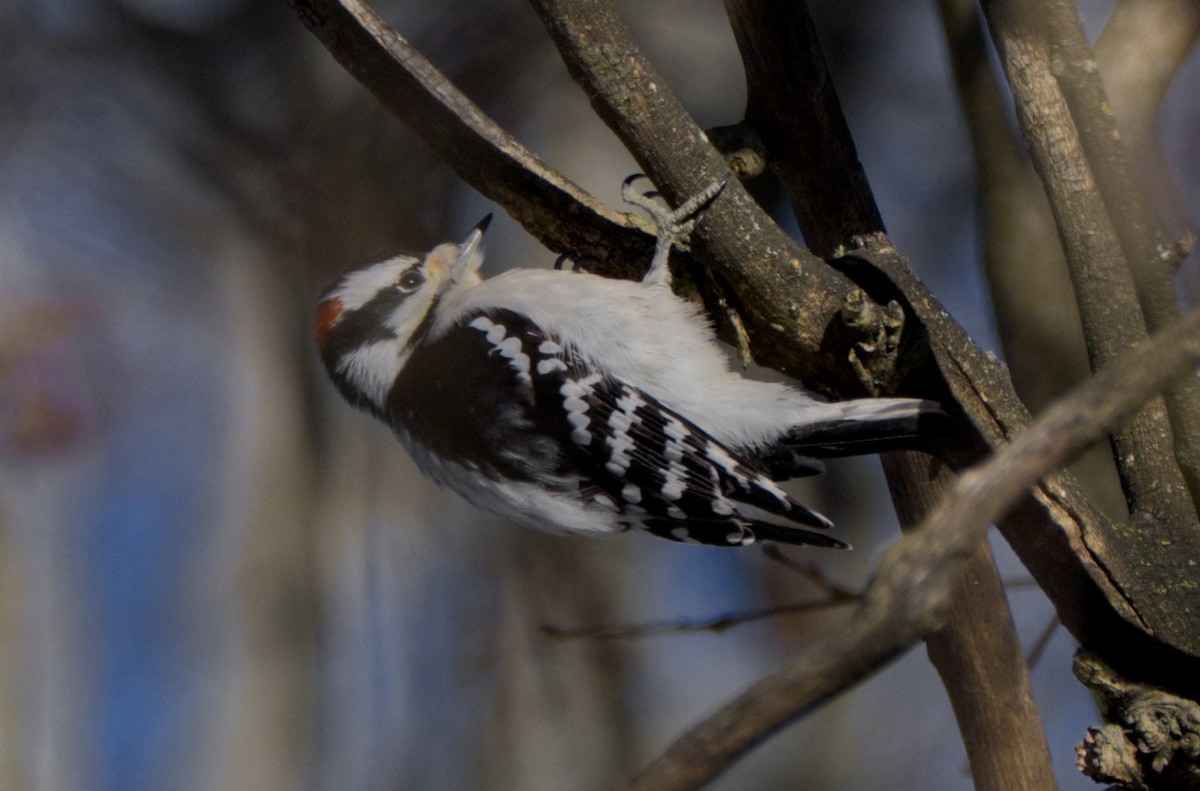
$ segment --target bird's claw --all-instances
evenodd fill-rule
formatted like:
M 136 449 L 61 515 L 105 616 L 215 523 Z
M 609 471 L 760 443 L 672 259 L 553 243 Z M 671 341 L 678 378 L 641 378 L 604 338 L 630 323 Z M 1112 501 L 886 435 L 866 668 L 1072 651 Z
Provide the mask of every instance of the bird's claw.
M 687 238 L 694 227 L 698 215 L 718 196 L 728 183 L 728 175 L 710 184 L 700 192 L 692 196 L 672 211 L 655 200 L 660 194 L 656 191 L 638 192 L 633 186 L 634 182 L 647 176 L 639 173 L 626 178 L 622 184 L 621 192 L 624 202 L 648 212 L 656 227 L 656 247 L 654 257 L 648 270 L 643 279 L 643 283 L 670 283 L 670 273 L 667 264 L 671 247 Z

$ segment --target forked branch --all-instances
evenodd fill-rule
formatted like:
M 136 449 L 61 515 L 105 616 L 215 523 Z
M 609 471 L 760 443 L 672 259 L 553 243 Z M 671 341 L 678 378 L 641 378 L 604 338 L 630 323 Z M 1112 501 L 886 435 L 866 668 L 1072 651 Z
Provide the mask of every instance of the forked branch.
M 1010 444 L 982 466 L 964 474 L 952 492 L 916 531 L 903 537 L 887 553 L 850 622 L 824 634 L 779 671 L 761 681 L 686 734 L 626 786 L 627 791 L 681 791 L 700 787 L 773 731 L 807 713 L 871 673 L 941 625 L 964 563 L 989 524 L 999 518 L 1030 486 L 1112 430 L 1125 416 L 1200 363 L 1200 312 L 1195 312 L 1155 336 L 1053 405 Z

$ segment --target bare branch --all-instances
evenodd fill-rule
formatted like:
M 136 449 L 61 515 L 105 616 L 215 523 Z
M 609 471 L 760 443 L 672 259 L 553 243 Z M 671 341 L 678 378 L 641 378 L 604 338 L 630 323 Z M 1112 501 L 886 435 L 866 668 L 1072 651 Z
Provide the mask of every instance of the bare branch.
M 379 19 L 361 0 L 288 0 L 297 14 L 343 67 L 436 150 L 467 183 L 502 206 L 535 237 L 552 250 L 611 266 L 607 271 L 628 276 L 640 275 L 653 250 L 654 237 L 628 224 L 624 215 L 610 210 L 534 156 L 481 111 L 412 46 Z M 642 262 L 639 270 L 631 262 Z
M 977 0 L 938 0 L 957 91 L 973 149 L 979 205 L 982 262 L 997 329 L 1016 391 L 1034 414 L 1091 374 L 1070 277 L 1044 189 L 1011 124 Z M 1073 464 L 1070 470 L 1099 509 L 1107 514 L 1124 516 L 1127 512 L 1110 450 L 1096 445 Z
M 952 599 L 945 625 L 925 639 L 928 654 L 948 691 L 968 757 L 976 791 L 1029 791 L 1056 788 L 1055 778 L 1028 671 L 995 562 L 986 538 L 982 536 L 968 558 Z M 953 489 L 954 478 L 943 474 L 943 466 L 934 459 L 914 453 L 888 453 L 882 457 L 902 527 L 912 531 Z
M 768 163 L 787 189 L 807 246 L 821 257 L 830 257 L 855 236 L 882 233 L 885 229 L 839 103 L 814 25 L 803 4 L 782 0 L 724 0 L 745 68 L 748 94 L 745 120 L 760 136 L 768 154 Z
M 1034 8 L 994 2 L 984 4 L 995 41 L 1016 100 L 1018 116 L 1048 195 L 1068 262 L 1093 369 L 1098 369 L 1148 335 L 1131 274 L 1101 191 L 1095 181 L 1089 159 L 1069 106 L 1064 86 L 1054 72 L 1065 67 L 1054 59 L 1060 45 L 1051 39 L 1051 33 L 1077 32 L 1078 23 L 1054 25 L 1045 22 L 1045 17 L 1065 13 L 1056 2 L 1038 5 L 1037 24 L 1032 23 Z M 1170 434 L 1162 403 L 1151 405 L 1114 436 L 1114 455 L 1131 512 L 1148 512 L 1163 520 L 1178 523 L 1195 511 L 1184 499 L 1183 479 L 1162 447 L 1162 437 Z M 1169 491 L 1165 496 L 1158 486 L 1165 482 Z M 1083 64 L 1076 64 L 1072 71 L 1083 71 Z
M 1146 326 L 1118 235 L 1089 163 L 1100 162 L 1096 172 L 1120 169 L 1119 154 L 1093 152 L 1104 147 L 1095 142 L 1086 152 L 1082 138 L 1089 123 L 1080 119 L 1098 112 L 1097 85 L 1084 84 L 1088 64 L 1080 62 L 1082 42 L 1069 43 L 1080 35 L 1074 10 L 1055 2 L 1031 6 L 1022 1 L 987 0 L 983 6 L 1017 105 L 1019 118 L 1047 192 L 1071 270 L 1093 367 L 1101 367 L 1146 334 Z M 1195 529 L 1196 513 L 1182 475 L 1170 451 L 1171 430 L 1162 399 L 1154 399 L 1113 436 L 1114 453 L 1136 527 L 1127 537 L 1108 533 L 1089 534 L 1087 541 L 1155 635 L 1191 652 L 1200 654 L 1200 637 L 1192 614 L 1199 608 L 1162 598 L 1161 589 L 1180 577 L 1185 559 L 1200 557 L 1200 536 Z M 1200 595 L 1178 590 L 1178 597 L 1196 600 Z M 1103 136 L 1103 129 L 1091 129 L 1088 138 Z M 1154 546 L 1172 546 L 1171 554 L 1156 550 Z M 1068 107 L 1068 83 L 1075 99 Z M 1058 72 L 1067 72 L 1072 80 L 1058 78 Z M 1117 180 L 1109 188 L 1126 186 Z
M 1102 438 L 1128 413 L 1200 362 L 1200 311 L 1162 331 L 1055 404 L 1012 443 L 979 468 L 965 473 L 951 494 L 926 518 L 919 529 L 903 537 L 887 553 L 851 621 L 825 634 L 776 673 L 759 682 L 681 738 L 625 787 L 631 791 L 681 791 L 700 787 L 769 734 L 862 679 L 941 625 L 966 561 L 990 522 L 994 521 L 1046 472 L 1062 465 L 1090 443 Z M 1185 694 L 1195 695 L 1200 682 L 1193 677 Z
M 746 68 L 749 99 L 745 118 L 765 143 L 769 163 L 792 195 L 793 208 L 806 241 L 827 254 L 851 243 L 854 236 L 881 233 L 883 226 L 830 77 L 819 40 L 804 3 L 791 0 L 725 0 Z M 958 719 L 977 787 L 983 791 L 1054 788 L 1053 770 L 1024 661 L 989 545 L 983 540 L 971 555 L 967 584 L 961 585 L 946 626 L 928 639 L 927 648 L 947 690 Z M 896 453 L 884 455 L 884 467 L 902 525 L 911 529 L 955 482 L 951 469 L 919 453 Z
M 1133 168 L 1098 68 L 1086 41 L 1074 5 L 1058 0 L 1046 16 L 1051 25 L 1052 57 L 1058 68 L 1058 79 L 1126 259 L 1149 332 L 1156 331 L 1181 315 L 1174 288 L 1174 270 L 1168 257 L 1160 254 L 1167 241 L 1153 221 Z M 1192 509 L 1186 521 L 1194 521 L 1200 504 L 1200 390 L 1195 379 L 1185 379 L 1164 394 L 1173 445 L 1140 448 L 1141 453 L 1152 451 L 1160 458 L 1146 461 L 1151 473 L 1167 471 L 1173 457 L 1189 490 Z M 1196 14 L 1193 8 L 1191 15 L 1178 14 L 1172 20 L 1195 35 Z M 1148 88 L 1164 91 L 1161 78 Z M 1129 15 L 1123 12 L 1118 19 L 1127 19 Z M 1175 54 L 1182 46 L 1175 43 Z
M 1027 405 L 1035 412 L 1090 374 L 1076 307 L 1065 262 L 1045 193 L 1026 152 L 1014 134 L 990 55 L 978 2 L 974 0 L 938 0 L 958 95 L 973 149 L 980 206 L 983 263 L 999 333 L 1016 388 Z
M 1167 91 L 1200 37 L 1200 6 L 1190 0 L 1164 0 L 1154 3 L 1119 1 L 1093 49 L 1112 109 L 1111 117 L 1099 107 L 1072 108 L 1076 114 L 1087 112 L 1103 124 L 1098 145 L 1112 148 L 1120 143 L 1110 128 L 1115 123 L 1120 129 L 1128 158 L 1109 156 L 1103 161 L 1113 161 L 1113 166 L 1101 172 L 1113 171 L 1111 190 L 1127 189 L 1136 197 L 1145 196 L 1132 205 L 1119 204 L 1111 210 L 1127 249 L 1149 329 L 1154 331 L 1180 314 L 1173 286 L 1177 257 L 1152 216 L 1151 206 L 1177 227 L 1186 227 L 1186 214 L 1175 207 L 1185 205 L 1153 132 Z M 1166 404 L 1174 440 L 1174 455 L 1187 482 L 1194 506 L 1200 509 L 1200 387 L 1194 379 L 1186 379 L 1166 392 Z
M 769 607 L 748 612 L 728 614 L 700 621 L 688 621 L 680 620 L 638 624 L 596 625 L 568 627 L 544 623 L 540 628 L 543 634 L 556 639 L 638 639 L 655 636 L 696 632 L 707 632 L 721 634 L 737 626 L 770 618 L 816 612 L 850 604 L 860 599 L 860 595 L 845 593 L 821 600 Z
M 862 384 L 844 356 L 827 348 L 829 328 L 840 326 L 840 310 L 853 284 L 790 240 L 734 179 L 701 218 L 692 236 L 693 251 L 711 267 L 710 273 L 742 319 L 758 362 L 788 372 L 829 393 L 862 393 Z M 727 174 L 725 162 L 639 49 L 628 29 L 605 0 L 532 0 L 574 78 L 581 84 L 601 118 L 612 128 L 673 206 Z

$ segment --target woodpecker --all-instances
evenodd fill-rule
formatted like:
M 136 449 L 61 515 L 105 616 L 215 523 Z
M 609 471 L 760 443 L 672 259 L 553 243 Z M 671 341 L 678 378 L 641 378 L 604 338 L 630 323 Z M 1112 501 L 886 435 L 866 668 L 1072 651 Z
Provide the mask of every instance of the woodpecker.
M 672 293 L 667 261 L 672 244 L 690 229 L 695 216 L 724 186 L 718 183 L 669 214 L 634 192 L 626 181 L 626 199 L 653 212 L 659 228 L 655 257 L 641 282 L 610 279 L 585 272 L 520 268 L 482 279 L 483 241 L 490 214 L 459 243 L 440 244 L 422 256 L 400 255 L 345 275 L 318 301 L 314 338 L 331 380 L 347 401 L 387 423 L 424 474 L 481 507 L 542 531 L 599 536 L 635 529 L 674 541 L 740 547 L 760 540 L 841 548 L 847 545 L 826 533 L 832 522 L 783 491 L 777 479 L 821 472 L 820 458 L 918 446 L 929 417 L 942 414 L 933 401 L 881 397 L 828 403 L 794 386 L 748 379 L 733 371 L 701 310 Z

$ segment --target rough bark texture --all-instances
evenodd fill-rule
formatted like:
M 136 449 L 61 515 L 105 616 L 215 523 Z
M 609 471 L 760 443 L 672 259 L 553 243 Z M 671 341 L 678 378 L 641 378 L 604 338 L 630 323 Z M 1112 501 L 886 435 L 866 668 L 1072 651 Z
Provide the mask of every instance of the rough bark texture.
M 1093 368 L 1100 368 L 1146 335 L 1146 326 L 1122 245 L 1109 213 L 1119 210 L 1137 211 L 1137 207 L 1107 207 L 1092 171 L 1119 169 L 1113 154 L 1087 152 L 1081 138 L 1086 125 L 1080 120 L 1096 113 L 1095 87 L 1080 87 L 1082 65 L 1068 66 L 1063 62 L 1079 56 L 1073 51 L 1062 57 L 1059 47 L 1070 41 L 1079 23 L 1072 11 L 1056 1 L 1043 6 L 1020 1 L 984 3 L 993 38 L 1017 102 L 1018 116 L 1050 201 L 1071 272 Z M 1150 633 L 1192 655 L 1200 655 L 1200 591 L 1182 582 L 1189 577 L 1189 563 L 1200 557 L 1200 531 L 1196 530 L 1196 513 L 1184 479 L 1172 453 L 1171 428 L 1163 399 L 1154 399 L 1112 437 L 1114 454 L 1132 517 L 1132 528 L 1096 525 L 1082 536 L 1092 553 L 1114 579 Z M 1074 80 L 1058 75 L 1066 71 Z
M 847 623 L 824 634 L 781 669 L 760 682 L 679 739 L 625 788 L 641 791 L 679 791 L 701 787 L 770 733 L 840 692 L 942 625 L 965 565 L 987 527 L 1048 470 L 1062 465 L 1088 444 L 1101 438 L 1130 410 L 1200 363 L 1200 315 L 1199 311 L 1176 323 L 1051 407 L 1022 434 L 983 465 L 962 475 L 952 491 L 916 530 L 904 536 L 885 555 L 857 611 Z
M 1009 611 L 1006 594 L 985 536 L 981 537 L 968 559 L 952 598 L 945 626 L 925 639 L 928 654 L 948 690 L 967 754 L 976 791 L 1056 789 L 1056 782 L 1025 659 Z M 945 466 L 931 457 L 910 453 L 893 453 L 884 455 L 884 465 L 902 525 L 911 530 L 952 490 L 954 478 L 946 474 Z
M 801 232 L 813 250 L 827 257 L 883 230 L 883 224 L 848 128 L 813 24 L 804 3 L 775 0 L 725 0 L 745 67 L 748 93 L 746 123 L 762 141 L 767 162 L 788 190 Z M 955 708 L 977 789 L 1054 789 L 1053 771 L 1027 671 L 989 545 L 982 539 L 972 555 L 944 628 L 929 638 L 926 645 Z M 912 529 L 953 485 L 953 471 L 921 453 L 886 454 L 883 464 L 902 525 Z M 868 372 L 873 392 L 890 392 L 896 387 L 906 388 L 906 359 L 880 355 L 881 345 L 859 341 L 851 352 Z M 903 335 L 904 311 L 897 306 L 897 352 Z
M 907 262 L 882 234 L 877 214 L 854 188 L 830 193 L 841 218 L 856 217 L 848 226 L 825 225 L 815 211 L 805 234 L 838 254 L 827 265 L 786 238 L 735 180 L 706 211 L 693 236 L 693 253 L 704 265 L 705 297 L 734 311 L 757 361 L 801 377 L 808 385 L 839 398 L 891 390 L 940 400 L 957 422 L 956 443 L 944 456 L 953 467 L 971 466 L 1012 439 L 1024 447 L 1027 416 L 1003 366 L 977 348 L 912 273 Z M 1199 556 L 1195 529 L 1174 533 L 1184 512 L 1178 475 L 1156 478 L 1149 464 L 1161 461 L 1162 453 L 1123 459 L 1130 496 L 1169 531 L 1119 529 L 1100 516 L 1067 478 L 1024 469 L 1021 487 L 979 493 L 975 474 L 956 489 L 985 514 L 980 496 L 999 514 L 996 497 L 1017 499 L 999 526 L 1078 639 L 1127 676 L 1148 678 L 1193 698 L 1200 689 L 1200 620 L 1186 562 Z M 618 272 L 636 272 L 648 257 L 649 241 L 529 156 L 487 119 L 355 0 L 291 0 L 308 25 L 366 86 L 432 142 L 468 182 L 506 207 L 529 231 L 556 250 L 586 254 Z M 952 580 L 980 537 L 952 550 L 907 536 L 877 577 L 877 598 L 863 606 L 851 629 L 820 641 L 777 677 L 766 681 L 683 741 L 665 760 L 681 767 L 709 753 L 726 762 L 779 725 L 862 676 L 939 624 L 949 587 L 920 588 L 903 574 Z M 638 49 L 628 31 L 602 0 L 533 0 L 572 74 L 669 201 L 676 204 L 729 172 L 726 165 Z M 1111 226 L 1074 225 L 1073 205 L 1086 220 L 1111 212 L 1087 171 L 1067 158 L 1085 147 L 1058 134 L 1044 141 L 1063 157 L 1060 200 L 1060 230 L 1081 268 L 1094 258 L 1107 265 L 1086 272 L 1106 298 L 1088 323 L 1095 330 L 1093 358 L 1108 362 L 1145 333 L 1119 238 Z M 1164 445 L 1162 404 L 1143 410 L 1126 436 Z M 1125 398 L 1147 384 L 1116 379 L 1107 367 L 1100 378 Z M 869 348 L 881 332 L 900 336 L 899 348 L 880 358 Z M 805 85 L 796 93 L 815 107 L 833 95 L 829 86 Z M 1058 460 L 1068 454 L 1063 438 L 1039 436 L 1041 450 Z M 1019 38 L 1000 45 L 1002 54 L 1041 57 Z M 810 81 L 819 62 L 810 48 L 795 72 Z M 822 116 L 809 121 L 819 134 L 838 135 L 836 119 Z M 1020 105 L 1039 100 L 1038 94 L 1010 76 Z M 1088 415 L 1056 415 L 1065 437 Z M 805 171 L 799 162 L 780 164 L 795 188 Z M 855 173 L 853 147 L 838 149 L 839 167 Z M 895 600 L 911 606 L 911 618 L 889 623 Z M 861 316 L 882 317 L 877 325 L 858 330 L 846 321 Z M 775 106 L 752 92 L 760 120 Z M 764 50 L 748 60 L 770 65 L 774 56 Z M 876 230 L 844 241 L 848 227 Z M 1028 131 L 1063 130 L 1047 122 Z M 1005 65 L 1026 67 L 1021 58 L 1008 57 Z M 692 775 L 718 771 L 711 762 Z M 896 333 L 895 316 L 903 315 L 903 331 Z M 1047 79 L 1034 63 L 1032 78 Z

